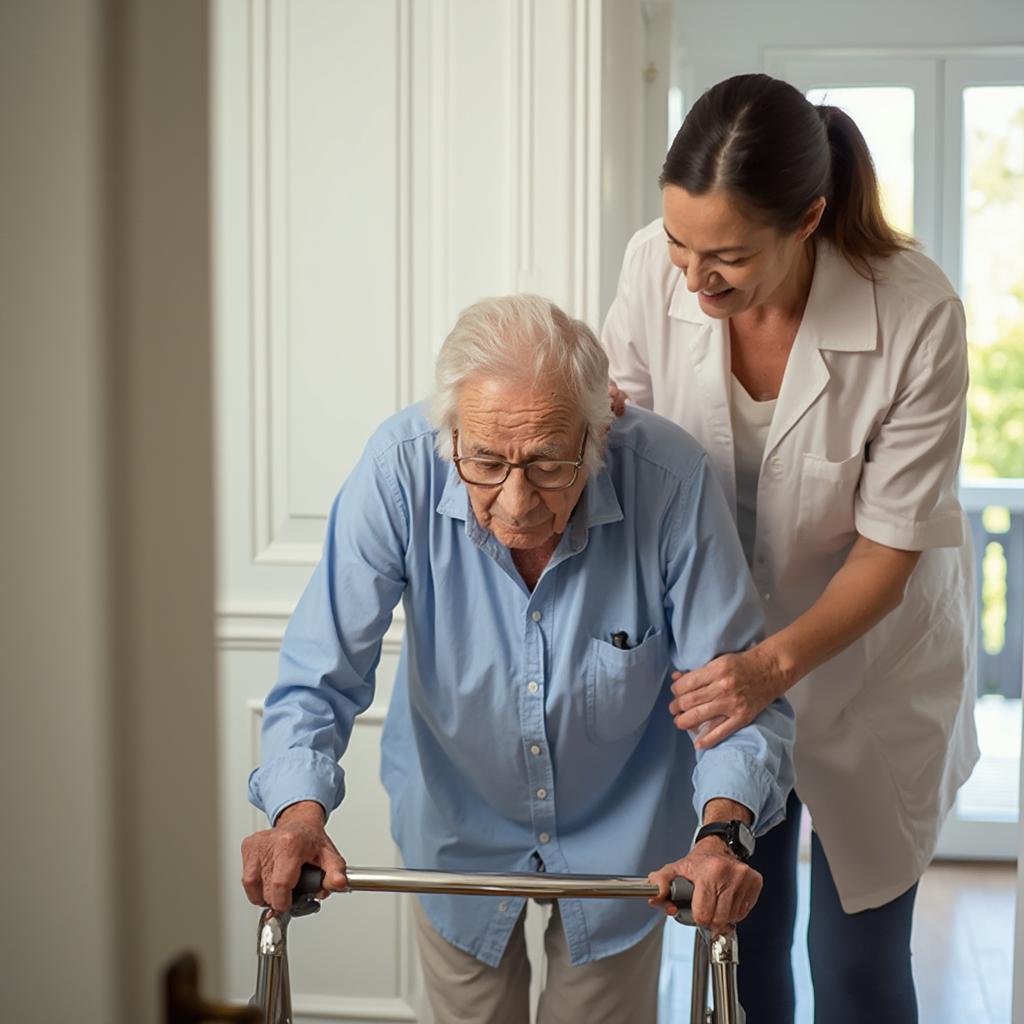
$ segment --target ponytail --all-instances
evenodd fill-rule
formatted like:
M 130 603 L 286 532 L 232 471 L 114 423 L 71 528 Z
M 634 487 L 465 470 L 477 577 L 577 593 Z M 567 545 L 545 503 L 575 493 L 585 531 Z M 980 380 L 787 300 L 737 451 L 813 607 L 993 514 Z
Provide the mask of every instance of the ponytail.
M 913 245 L 913 239 L 895 229 L 887 222 L 881 206 L 877 176 L 866 141 L 855 122 L 838 107 L 823 105 L 815 108 L 825 127 L 831 154 L 831 178 L 826 207 L 818 230 L 863 277 L 874 279 L 870 259 L 888 257 Z
M 835 106 L 813 106 L 795 86 L 760 73 L 726 78 L 703 94 L 691 109 L 668 151 L 660 179 L 661 186 L 677 186 L 696 196 L 719 190 L 730 194 L 752 214 L 785 234 L 796 230 L 815 200 L 824 195 L 827 204 L 818 230 L 863 277 L 875 278 L 870 260 L 890 256 L 914 244 L 913 240 L 892 228 L 885 219 L 879 199 L 877 178 L 866 142 L 853 120 Z

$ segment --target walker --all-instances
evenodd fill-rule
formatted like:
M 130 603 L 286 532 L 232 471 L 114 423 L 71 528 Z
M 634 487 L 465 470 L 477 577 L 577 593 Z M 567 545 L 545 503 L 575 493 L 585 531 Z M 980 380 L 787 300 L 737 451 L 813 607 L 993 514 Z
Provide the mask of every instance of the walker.
M 382 868 L 347 867 L 348 892 L 375 892 L 507 896 L 546 899 L 648 899 L 658 894 L 658 888 L 645 878 L 537 873 L 489 874 Z M 293 895 L 293 907 L 284 914 L 266 908 L 260 916 L 257 934 L 258 968 L 256 990 L 249 1004 L 260 1011 L 260 1024 L 293 1024 L 286 942 L 290 920 L 320 911 L 320 903 L 315 894 L 323 890 L 323 872 L 315 866 L 305 865 Z M 738 1001 L 736 979 L 738 948 L 735 933 L 714 936 L 699 927 L 695 934 L 690 1024 L 743 1024 L 745 1017 Z M 675 920 L 691 925 L 692 884 L 684 878 L 676 878 L 671 885 L 670 900 L 680 909 Z M 711 1003 L 707 1000 L 709 975 L 711 982 Z

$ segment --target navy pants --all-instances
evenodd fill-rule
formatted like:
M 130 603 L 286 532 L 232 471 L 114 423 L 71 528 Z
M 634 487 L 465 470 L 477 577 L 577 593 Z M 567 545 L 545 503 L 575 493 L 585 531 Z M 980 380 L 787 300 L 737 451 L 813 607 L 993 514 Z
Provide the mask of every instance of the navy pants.
M 812 834 L 811 890 L 808 944 L 817 1024 L 914 1024 L 919 1020 L 911 967 L 910 937 L 916 886 L 879 908 L 848 915 L 843 910 L 818 836 Z M 758 839 L 751 863 L 764 877 L 764 889 L 753 911 L 738 927 L 740 965 L 738 973 L 739 996 L 749 1024 L 794 1024 L 795 1000 L 791 955 L 797 904 L 796 866 L 802 805 L 794 792 L 788 802 L 786 820 Z

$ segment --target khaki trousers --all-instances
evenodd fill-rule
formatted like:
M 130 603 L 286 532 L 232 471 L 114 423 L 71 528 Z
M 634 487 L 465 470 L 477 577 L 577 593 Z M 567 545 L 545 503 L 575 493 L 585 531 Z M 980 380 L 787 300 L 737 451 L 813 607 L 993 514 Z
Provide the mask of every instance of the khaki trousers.
M 570 965 L 569 953 L 556 902 L 545 932 L 547 975 L 538 1010 L 537 1024 L 656 1024 L 663 927 L 658 926 L 638 944 L 618 954 L 574 968 Z M 438 1024 L 529 1024 L 530 963 L 527 957 L 523 913 L 515 926 L 499 967 L 489 967 L 446 941 L 432 927 L 418 900 L 414 900 L 414 919 L 426 990 Z

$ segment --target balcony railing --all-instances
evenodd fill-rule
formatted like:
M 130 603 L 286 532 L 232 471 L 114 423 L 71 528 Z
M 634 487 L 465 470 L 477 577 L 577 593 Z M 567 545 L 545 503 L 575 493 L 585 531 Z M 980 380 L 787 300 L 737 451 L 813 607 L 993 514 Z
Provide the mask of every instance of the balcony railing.
M 960 497 L 968 517 L 975 549 L 979 624 L 978 695 L 999 694 L 1007 698 L 1020 698 L 1022 693 L 1022 672 L 1024 668 L 1024 480 L 964 480 L 961 485 Z

